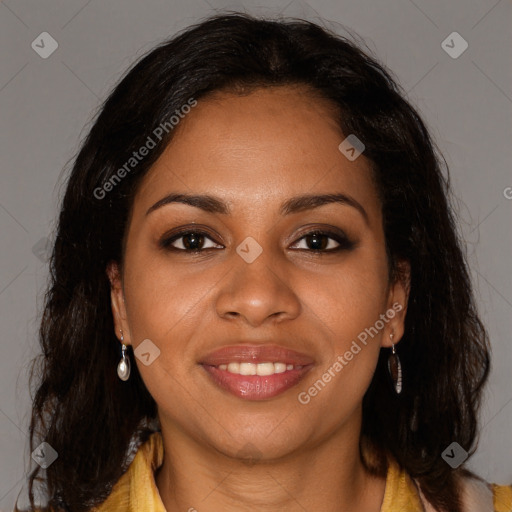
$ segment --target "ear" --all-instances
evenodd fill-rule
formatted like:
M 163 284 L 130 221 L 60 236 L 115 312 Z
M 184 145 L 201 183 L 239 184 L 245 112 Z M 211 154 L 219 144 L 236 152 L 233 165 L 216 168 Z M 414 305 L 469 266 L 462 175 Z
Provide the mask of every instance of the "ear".
M 388 296 L 386 315 L 389 319 L 385 329 L 381 345 L 383 347 L 391 347 L 393 343 L 396 345 L 403 336 L 405 328 L 405 320 L 410 289 L 410 263 L 402 259 L 398 264 L 398 275 L 395 282 L 390 284 Z M 393 334 L 393 339 L 391 340 L 390 334 Z
M 124 337 L 123 343 L 126 345 L 130 345 L 131 343 L 124 296 L 123 285 L 118 263 L 112 260 L 107 266 L 106 272 L 111 285 L 111 305 L 115 328 L 116 335 L 120 341 L 121 339 L 121 329 Z

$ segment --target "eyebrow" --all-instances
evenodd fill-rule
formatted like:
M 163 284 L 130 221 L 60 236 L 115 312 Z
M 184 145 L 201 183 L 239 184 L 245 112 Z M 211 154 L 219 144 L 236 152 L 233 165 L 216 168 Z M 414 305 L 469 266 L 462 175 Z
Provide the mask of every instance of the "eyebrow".
M 363 217 L 366 223 L 369 224 L 369 218 L 367 212 L 360 203 L 350 196 L 340 193 L 335 194 L 323 194 L 319 195 L 307 194 L 292 197 L 281 204 L 279 212 L 283 216 L 320 207 L 327 204 L 336 203 L 350 206 L 358 210 Z M 189 205 L 210 213 L 228 215 L 232 213 L 229 205 L 220 198 L 211 195 L 203 194 L 170 193 L 158 201 L 147 210 L 146 215 L 165 205 L 173 203 L 180 203 Z

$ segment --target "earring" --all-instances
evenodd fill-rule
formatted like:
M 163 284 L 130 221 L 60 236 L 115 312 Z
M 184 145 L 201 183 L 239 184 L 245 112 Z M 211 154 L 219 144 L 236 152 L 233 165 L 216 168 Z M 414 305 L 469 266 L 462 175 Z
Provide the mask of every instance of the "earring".
M 400 394 L 402 390 L 402 370 L 400 361 L 395 349 L 395 346 L 392 342 L 392 352 L 388 359 L 388 371 L 390 375 L 396 394 Z M 391 341 L 393 340 L 394 334 L 391 332 L 390 337 Z
M 117 373 L 119 378 L 124 381 L 127 381 L 130 375 L 130 371 L 131 369 L 129 356 L 126 355 L 127 346 L 122 342 L 122 355 L 117 367 Z M 121 335 L 121 342 L 125 341 L 121 330 L 120 329 Z

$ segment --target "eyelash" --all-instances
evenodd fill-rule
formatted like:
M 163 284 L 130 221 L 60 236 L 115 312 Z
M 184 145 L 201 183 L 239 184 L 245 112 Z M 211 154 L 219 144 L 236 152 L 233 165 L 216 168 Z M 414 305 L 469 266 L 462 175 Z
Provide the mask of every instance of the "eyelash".
M 306 237 L 315 235 L 320 236 L 326 236 L 337 242 L 339 246 L 333 249 L 298 249 L 300 250 L 309 252 L 320 255 L 339 252 L 343 250 L 350 250 L 354 248 L 356 244 L 347 237 L 331 231 L 326 230 L 326 231 L 317 229 L 308 232 L 301 236 L 293 245 L 295 245 Z M 171 246 L 172 243 L 179 239 L 191 234 L 198 235 L 205 237 L 216 243 L 207 232 L 200 230 L 189 230 L 191 229 L 179 232 L 168 238 L 164 238 L 159 242 L 159 246 L 169 251 L 180 252 L 196 255 L 211 249 L 217 250 L 216 248 L 198 249 L 180 249 Z

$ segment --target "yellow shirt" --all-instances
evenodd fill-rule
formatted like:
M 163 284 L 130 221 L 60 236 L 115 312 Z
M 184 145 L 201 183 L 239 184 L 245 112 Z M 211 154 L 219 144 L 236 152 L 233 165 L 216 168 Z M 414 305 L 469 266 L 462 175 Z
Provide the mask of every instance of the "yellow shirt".
M 162 437 L 160 432 L 154 432 L 145 443 L 141 445 L 128 469 L 114 486 L 110 495 L 101 505 L 93 510 L 99 512 L 166 512 L 154 479 L 154 472 L 163 462 L 164 451 Z M 405 471 L 400 469 L 396 462 L 391 461 L 387 475 L 384 498 L 380 512 L 424 512 L 415 484 Z M 491 484 L 495 512 L 512 512 L 512 486 L 500 486 Z

